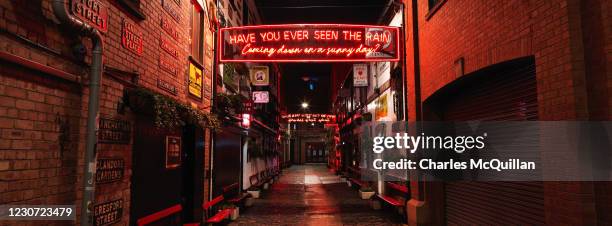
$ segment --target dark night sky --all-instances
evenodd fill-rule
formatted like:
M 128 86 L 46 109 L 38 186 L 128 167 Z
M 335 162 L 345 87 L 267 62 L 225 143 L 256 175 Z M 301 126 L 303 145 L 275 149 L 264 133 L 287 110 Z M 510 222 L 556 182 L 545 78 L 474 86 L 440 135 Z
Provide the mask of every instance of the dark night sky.
M 314 113 L 328 113 L 330 110 L 330 82 L 331 64 L 313 63 L 285 63 L 283 66 L 283 79 L 282 84 L 284 92 L 285 105 L 289 113 L 299 112 L 303 112 L 301 108 L 301 104 L 304 100 L 310 104 L 309 112 Z M 306 76 L 316 81 L 315 91 L 309 90 L 308 85 L 302 78 Z
M 336 23 L 359 24 L 376 24 L 386 5 L 390 1 L 386 0 L 255 0 L 256 4 L 262 15 L 263 23 L 268 24 L 301 23 Z
M 390 0 L 256 0 L 257 7 L 260 12 L 264 24 L 318 23 L 370 24 L 377 24 L 379 18 L 384 11 Z M 281 63 L 283 74 L 281 83 L 283 87 L 285 104 L 289 113 L 296 112 L 303 112 L 300 105 L 305 99 L 310 105 L 309 112 L 316 113 L 326 113 L 330 112 L 331 103 L 330 88 L 331 64 L 311 63 Z M 314 78 L 318 78 L 317 86 L 314 91 L 310 91 L 306 82 L 302 80 L 302 76 L 309 76 Z

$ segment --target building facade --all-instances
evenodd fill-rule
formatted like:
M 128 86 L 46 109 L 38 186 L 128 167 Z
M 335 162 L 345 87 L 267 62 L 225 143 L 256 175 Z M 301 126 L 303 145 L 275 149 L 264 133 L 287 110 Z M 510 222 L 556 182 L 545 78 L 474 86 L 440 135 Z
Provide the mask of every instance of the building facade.
M 594 121 L 610 119 L 610 67 L 612 60 L 610 50 L 610 1 L 576 1 L 572 0 L 483 2 L 473 1 L 437 1 L 404 1 L 406 24 L 406 72 L 408 121 L 466 121 L 470 120 L 503 121 L 537 120 L 542 121 Z M 603 225 L 610 224 L 609 206 L 610 196 L 604 192 L 610 189 L 609 183 L 591 182 L 455 182 L 451 183 L 417 182 L 419 178 L 411 178 L 411 199 L 408 203 L 407 213 L 409 223 L 415 225 L 464 224 L 491 224 L 499 219 L 507 220 L 509 224 L 542 224 Z M 578 153 L 558 153 L 566 158 L 578 159 Z
M 202 1 L 170 0 L 149 1 L 131 0 L 102 1 L 92 0 L 85 1 L 75 0 L 64 4 L 71 17 L 78 18 L 101 33 L 103 48 L 99 101 L 100 107 L 96 122 L 97 144 L 95 148 L 95 198 L 90 205 L 95 225 L 112 224 L 131 225 L 143 219 L 154 219 L 162 212 L 171 214 L 158 221 L 170 223 L 200 221 L 202 214 L 201 205 L 207 198 L 210 173 L 209 154 L 212 134 L 201 117 L 210 117 L 214 49 L 213 41 L 214 25 L 208 18 L 214 16 L 214 3 Z M 57 204 L 76 205 L 80 217 L 83 186 L 83 168 L 90 163 L 84 161 L 85 156 L 88 103 L 90 94 L 92 55 L 92 45 L 89 39 L 60 19 L 53 7 L 54 1 L 43 0 L 39 1 L 1 1 L 0 50 L 2 66 L 0 70 L 0 116 L 2 136 L 0 148 L 0 204 Z M 68 223 L 55 221 L 47 224 L 60 225 Z

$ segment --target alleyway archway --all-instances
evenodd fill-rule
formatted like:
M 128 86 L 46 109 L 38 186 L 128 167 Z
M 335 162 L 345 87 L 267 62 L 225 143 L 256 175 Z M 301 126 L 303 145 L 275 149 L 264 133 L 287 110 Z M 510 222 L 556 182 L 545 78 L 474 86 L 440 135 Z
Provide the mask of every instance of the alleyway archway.
M 237 221 L 233 222 L 229 225 L 401 225 L 397 215 L 390 211 L 373 211 L 368 200 L 361 200 L 357 191 L 341 181 L 339 177 L 330 172 L 324 164 L 307 164 L 305 165 L 296 165 L 284 170 L 279 181 L 273 184 L 269 190 L 265 191 L 260 199 L 255 200 L 254 205 L 241 214 Z

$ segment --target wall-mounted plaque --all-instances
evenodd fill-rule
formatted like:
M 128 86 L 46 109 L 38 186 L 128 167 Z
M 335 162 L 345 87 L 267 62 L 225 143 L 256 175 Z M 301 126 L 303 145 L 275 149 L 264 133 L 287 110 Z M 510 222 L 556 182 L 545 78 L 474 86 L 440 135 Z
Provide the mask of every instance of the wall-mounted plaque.
M 99 0 L 86 0 L 88 1 L 80 0 L 71 0 L 71 10 L 72 14 L 76 16 L 86 23 L 94 27 L 101 32 L 107 32 L 108 28 L 108 7 L 104 3 Z
M 122 46 L 127 49 L 139 55 L 143 55 L 143 35 L 142 31 L 133 24 L 129 22 L 125 19 L 123 19 L 121 39 L 122 41 Z
M 251 83 L 255 86 L 268 86 L 269 84 L 269 70 L 268 66 L 254 66 L 249 69 Z
M 124 159 L 98 159 L 96 163 L 96 171 L 95 180 L 96 184 L 108 183 L 118 181 L 122 179 L 124 175 Z
M 178 92 L 176 86 L 173 85 L 161 79 L 158 79 L 157 82 L 157 87 L 173 95 L 177 95 Z
M 166 155 L 166 169 L 170 169 L 179 167 L 181 162 L 181 138 L 176 136 L 166 136 L 166 149 L 165 147 Z
M 103 118 L 99 118 L 98 138 L 98 142 L 103 143 L 115 143 L 128 144 L 131 139 L 131 124 L 129 121 L 123 120 Z
M 98 204 L 94 206 L 94 225 L 99 226 L 109 225 L 120 221 L 122 217 L 123 211 L 123 199 L 120 199 Z
M 356 87 L 367 87 L 368 85 L 368 77 L 367 73 L 368 65 L 366 64 L 354 64 L 353 67 L 353 85 Z
M 163 30 L 175 40 L 178 41 L 179 39 L 179 33 L 177 29 L 175 28 L 178 26 L 171 22 L 167 19 L 163 17 L 161 19 L 161 26 L 162 30 Z
M 162 6 L 163 9 L 178 23 L 180 23 L 181 18 L 180 14 L 176 8 L 176 5 L 171 4 L 169 0 L 161 0 Z
M 160 69 L 170 74 L 175 77 L 178 77 L 179 70 L 177 66 L 175 64 L 174 66 L 173 60 L 169 59 L 165 56 L 164 55 L 160 55 L 159 60 L 159 65 Z
M 253 91 L 252 94 L 252 99 L 254 103 L 268 103 L 269 101 L 269 92 L 267 91 Z
M 180 58 L 179 57 L 179 53 L 177 49 L 178 48 L 175 48 L 171 41 L 168 40 L 162 37 L 160 39 L 160 48 L 170 55 L 176 59 Z

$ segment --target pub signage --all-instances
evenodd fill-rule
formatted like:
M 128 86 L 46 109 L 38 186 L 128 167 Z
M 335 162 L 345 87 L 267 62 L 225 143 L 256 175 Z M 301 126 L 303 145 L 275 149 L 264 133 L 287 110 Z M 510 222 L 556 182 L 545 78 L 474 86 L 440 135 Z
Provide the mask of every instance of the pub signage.
M 167 92 L 173 95 L 177 95 L 178 93 L 176 86 L 173 85 L 163 80 L 158 78 L 157 82 L 157 86 L 158 88 Z
M 170 55 L 177 59 L 178 59 L 179 55 L 179 53 L 177 49 L 173 46 L 170 41 L 162 37 L 160 37 L 160 48 Z
M 310 123 L 314 122 L 327 123 L 331 123 L 335 121 L 335 115 L 328 114 L 324 114 L 307 113 L 303 114 L 288 114 L 282 115 L 282 118 L 286 120 L 290 123 L 295 122 L 305 122 Z
M 178 23 L 180 23 L 181 18 L 180 14 L 175 7 L 175 6 L 169 3 L 169 0 L 161 0 L 162 2 L 162 8 Z
M 115 200 L 95 205 L 94 208 L 94 225 L 97 226 L 111 225 L 112 224 L 120 221 L 122 217 L 123 211 L 123 199 Z
M 142 31 L 133 24 L 124 19 L 123 18 L 122 31 L 122 46 L 127 49 L 139 55 L 143 55 L 143 35 Z
M 167 72 L 173 76 L 176 77 L 178 76 L 179 71 L 178 67 L 174 65 L 173 61 L 162 55 L 160 55 L 159 60 L 159 66 L 162 70 Z
M 179 34 L 177 29 L 176 28 L 177 26 L 163 17 L 161 19 L 161 26 L 162 30 L 163 30 L 175 40 L 178 41 L 179 39 Z
M 366 64 L 354 64 L 353 67 L 353 85 L 356 87 L 367 87 L 368 85 L 368 77 L 367 73 L 368 69 L 368 65 Z
M 123 178 L 124 174 L 124 159 L 98 159 L 96 163 L 96 173 L 95 178 L 96 184 L 108 183 L 112 182 L 119 181 Z
M 253 102 L 256 103 L 268 103 L 269 101 L 269 95 L 268 91 L 253 91 L 252 96 Z
M 166 154 L 166 165 L 165 163 L 166 169 L 178 168 L 177 167 L 181 165 L 180 164 L 181 160 L 181 138 L 176 136 L 166 136 L 166 146 L 165 150 Z
M 399 61 L 398 46 L 399 28 L 390 26 L 331 24 L 289 24 L 285 25 L 270 25 L 235 27 L 221 28 L 219 35 L 219 53 L 220 62 L 351 62 L 358 61 L 362 62 L 381 61 Z
M 76 16 L 83 21 L 88 24 L 94 27 L 101 32 L 107 32 L 108 28 L 108 8 L 105 4 L 98 0 L 71 0 L 71 10 L 72 14 Z
M 251 83 L 255 86 L 268 86 L 269 84 L 269 68 L 266 66 L 254 66 L 250 68 L 250 77 Z
M 254 103 L 253 100 L 246 99 L 243 101 L 242 112 L 240 113 L 247 114 L 252 114 L 254 112 L 253 107 L 254 107 Z
M 190 61 L 189 66 L 189 67 L 188 90 L 189 94 L 197 98 L 202 98 L 202 94 L 203 78 L 202 69 L 195 65 L 195 64 L 191 62 Z
M 131 139 L 131 124 L 129 121 L 116 119 L 101 118 L 99 119 L 98 138 L 98 142 L 103 143 L 115 143 L 128 144 Z

